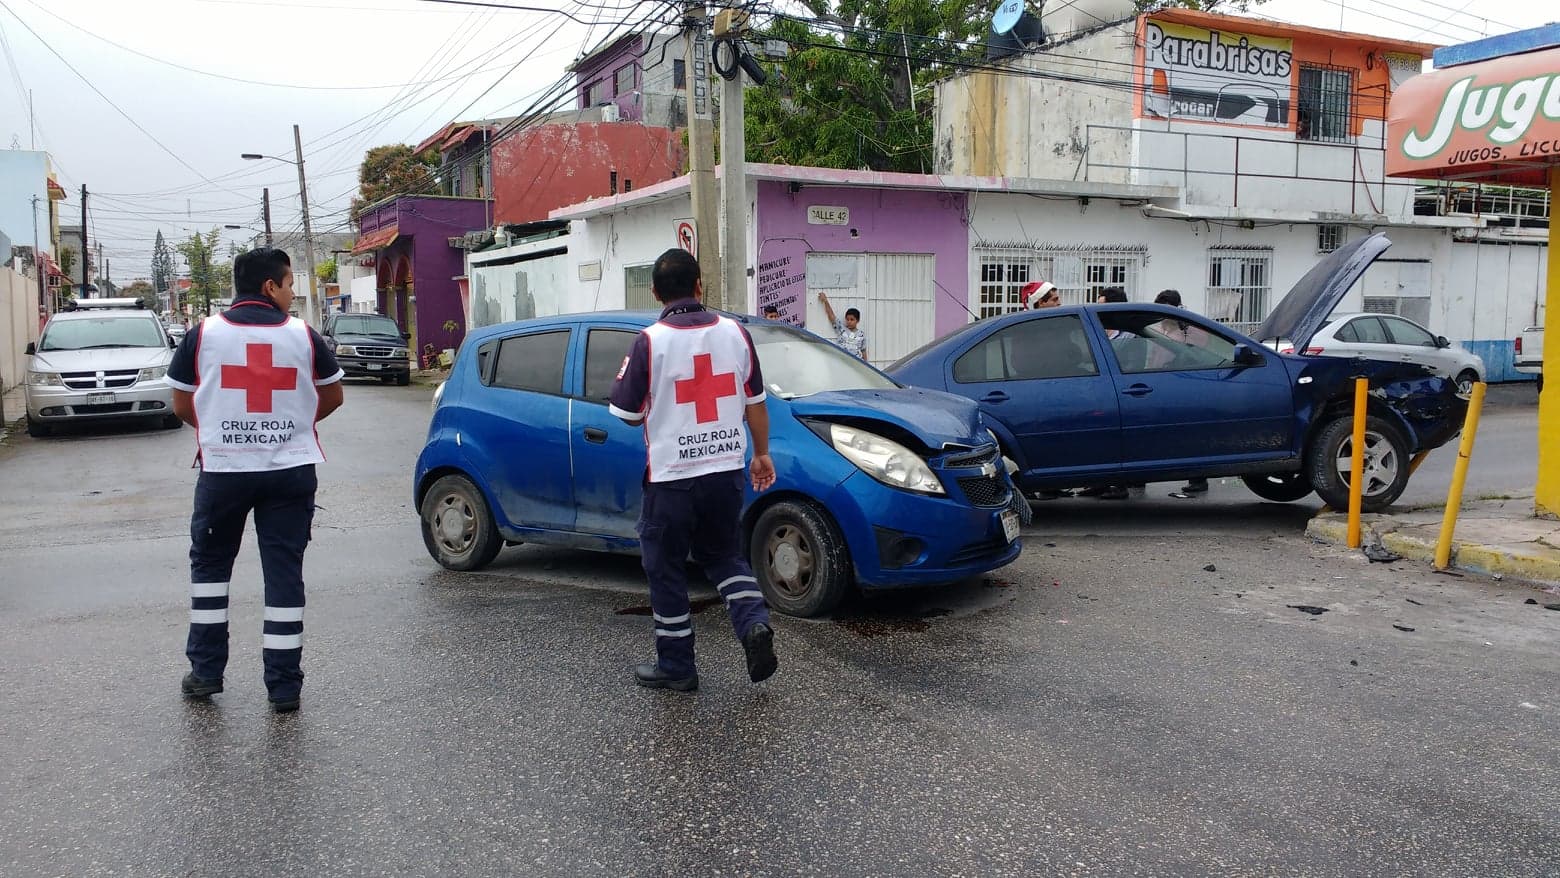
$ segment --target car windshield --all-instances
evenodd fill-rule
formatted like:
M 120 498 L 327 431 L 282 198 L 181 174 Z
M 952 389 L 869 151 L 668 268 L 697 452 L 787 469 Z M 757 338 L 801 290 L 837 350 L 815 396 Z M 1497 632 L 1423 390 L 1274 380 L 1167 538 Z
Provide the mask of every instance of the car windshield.
M 768 391 L 786 400 L 827 391 L 870 389 L 894 389 L 900 385 L 833 344 L 813 335 L 785 325 L 753 323 L 747 326 L 753 340 Z
M 400 337 L 400 330 L 395 321 L 387 317 L 365 315 L 338 317 L 334 327 L 335 334 L 346 334 Z
M 157 322 L 146 317 L 114 316 L 58 320 L 48 326 L 39 344 L 39 351 L 54 351 L 129 347 L 146 348 L 167 346 L 167 340 Z

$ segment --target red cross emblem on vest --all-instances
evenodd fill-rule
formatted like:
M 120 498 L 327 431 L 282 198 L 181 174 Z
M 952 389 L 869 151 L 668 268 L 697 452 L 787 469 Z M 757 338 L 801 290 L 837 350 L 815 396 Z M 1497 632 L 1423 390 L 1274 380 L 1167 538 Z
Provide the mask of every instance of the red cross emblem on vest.
M 296 390 L 299 370 L 293 367 L 279 367 L 273 365 L 273 349 L 271 345 L 252 343 L 246 345 L 246 365 L 222 364 L 220 386 L 225 389 L 238 389 L 246 392 L 246 410 L 251 413 L 271 413 L 273 409 L 272 394 L 277 391 Z
M 696 422 L 702 424 L 718 420 L 718 403 L 721 398 L 738 395 L 735 372 L 713 373 L 712 354 L 702 353 L 693 357 L 694 373 L 693 378 L 674 381 L 676 400 L 678 404 L 694 403 Z

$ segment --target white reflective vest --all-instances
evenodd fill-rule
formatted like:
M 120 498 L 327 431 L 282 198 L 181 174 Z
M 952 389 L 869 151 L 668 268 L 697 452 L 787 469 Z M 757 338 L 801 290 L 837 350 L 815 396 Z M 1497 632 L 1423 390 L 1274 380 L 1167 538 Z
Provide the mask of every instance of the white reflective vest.
M 649 342 L 649 409 L 645 423 L 650 482 L 663 482 L 740 469 L 745 465 L 748 440 L 745 425 L 745 405 L 763 400 L 763 393 L 749 400 L 745 388 L 751 374 L 752 352 L 746 337 L 736 322 L 722 316 L 708 326 L 682 327 L 659 322 L 644 330 Z
M 247 472 L 281 470 L 321 462 L 325 459 L 315 431 L 319 395 L 314 380 L 314 350 L 308 327 L 295 316 L 273 326 L 232 323 L 219 314 L 204 319 L 196 353 L 197 383 L 193 398 L 197 421 L 197 437 L 203 470 L 210 472 Z

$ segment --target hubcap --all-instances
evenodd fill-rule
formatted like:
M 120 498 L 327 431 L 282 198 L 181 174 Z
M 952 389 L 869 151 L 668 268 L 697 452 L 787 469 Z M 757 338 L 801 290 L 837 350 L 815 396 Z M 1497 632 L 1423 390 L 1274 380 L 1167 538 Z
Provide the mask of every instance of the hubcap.
M 765 555 L 772 584 L 781 591 L 792 596 L 802 596 L 809 590 L 814 569 L 814 561 L 812 548 L 803 533 L 792 524 L 782 524 L 772 531 L 765 543 Z
M 474 543 L 477 529 L 475 511 L 462 495 L 452 493 L 442 498 L 435 508 L 431 529 L 440 545 L 451 554 L 460 555 L 470 551 Z
M 1400 466 L 1400 461 L 1395 447 L 1379 432 L 1367 430 L 1362 472 L 1362 495 L 1374 496 L 1384 492 L 1395 482 Z M 1352 465 L 1352 437 L 1348 437 L 1340 446 L 1336 466 L 1342 482 L 1349 485 Z

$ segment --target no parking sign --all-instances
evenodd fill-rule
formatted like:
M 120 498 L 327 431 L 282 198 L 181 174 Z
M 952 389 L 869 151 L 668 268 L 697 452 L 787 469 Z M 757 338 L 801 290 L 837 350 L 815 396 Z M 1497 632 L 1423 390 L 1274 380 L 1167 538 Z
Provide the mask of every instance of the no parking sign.
M 695 256 L 698 256 L 697 243 L 697 234 L 693 218 L 675 220 L 675 226 L 676 246 Z

